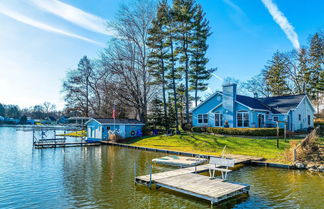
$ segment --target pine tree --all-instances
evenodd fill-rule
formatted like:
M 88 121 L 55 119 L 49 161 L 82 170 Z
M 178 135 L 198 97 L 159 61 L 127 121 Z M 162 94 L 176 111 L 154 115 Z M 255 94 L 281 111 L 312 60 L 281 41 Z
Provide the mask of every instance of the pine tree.
M 320 74 L 323 70 L 324 60 L 324 38 L 322 34 L 316 33 L 312 36 L 312 37 L 310 41 L 309 53 L 311 69 L 310 82 L 311 91 L 309 96 L 317 106 L 317 112 L 319 112 L 320 100 L 320 92 L 317 87 L 320 81 L 319 78 L 320 78 Z
M 189 76 L 190 90 L 194 90 L 194 95 L 195 107 L 199 99 L 198 94 L 199 91 L 203 91 L 207 90 L 208 84 L 204 81 L 210 80 L 212 73 L 217 69 L 206 69 L 206 65 L 208 61 L 208 58 L 206 58 L 206 52 L 208 48 L 207 39 L 210 34 L 210 29 L 208 20 L 205 19 L 205 14 L 202 9 L 201 5 L 197 5 L 196 12 L 194 17 L 193 38 L 191 46 L 191 52 L 192 52 L 190 64 L 191 68 Z
M 265 66 L 265 71 L 264 69 L 263 73 L 266 83 L 267 89 L 272 95 L 277 96 L 281 96 L 289 93 L 290 91 L 287 80 L 288 75 L 287 72 L 287 63 L 285 56 L 281 53 L 277 51 L 273 56 L 271 60 L 268 61 L 268 65 Z
M 178 130 L 178 124 L 177 120 L 178 122 L 177 112 L 174 105 L 175 104 L 173 100 L 174 96 L 173 94 L 170 94 L 168 100 L 168 114 L 169 112 L 168 116 L 167 121 L 170 127 L 176 127 L 177 132 Z
M 166 66 L 170 69 L 168 75 L 165 77 L 169 80 L 168 85 L 169 83 L 169 89 L 172 89 L 173 95 L 173 110 L 170 105 L 169 103 L 168 107 L 168 109 L 173 111 L 172 114 L 169 110 L 169 118 L 175 118 L 175 124 L 176 130 L 178 133 L 179 129 L 178 110 L 177 103 L 177 81 L 181 79 L 181 75 L 179 73 L 178 68 L 176 68 L 176 63 L 178 59 L 178 54 L 175 49 L 176 41 L 176 29 L 175 14 L 173 10 L 174 9 L 168 8 L 167 19 L 166 23 L 167 31 L 167 44 L 169 45 L 169 49 L 167 57 L 168 57 L 168 66 Z M 171 124 L 173 123 L 168 123 Z
M 190 123 L 189 112 L 189 74 L 190 68 L 189 70 L 190 58 L 190 51 L 192 40 L 192 31 L 194 26 L 193 19 L 195 13 L 196 5 L 195 0 L 174 0 L 173 4 L 173 8 L 175 16 L 177 36 L 176 37 L 179 44 L 177 50 L 180 55 L 180 64 L 182 64 L 178 69 L 184 71 L 185 95 L 186 100 L 185 104 L 186 108 L 186 119 L 187 123 Z
M 178 108 L 180 119 L 181 124 L 184 124 L 184 115 L 185 99 L 185 87 L 183 83 L 182 83 L 178 86 L 177 90 L 178 98 Z
M 152 50 L 149 56 L 148 65 L 150 69 L 149 72 L 154 78 L 153 85 L 162 85 L 162 97 L 163 101 L 164 117 L 167 118 L 167 104 L 166 100 L 167 82 L 166 77 L 168 69 L 167 68 L 167 56 L 169 44 L 167 42 L 166 37 L 167 33 L 166 28 L 168 12 L 168 5 L 166 0 L 162 0 L 158 6 L 157 14 L 156 18 L 152 22 L 152 26 L 148 32 L 149 36 L 147 44 Z
M 152 100 L 151 104 L 152 108 L 151 109 L 151 113 L 150 118 L 151 122 L 154 127 L 154 128 L 161 127 L 165 125 L 164 117 L 165 119 L 165 117 L 163 113 L 163 102 L 157 97 L 156 97 Z
M 298 65 L 297 80 L 295 88 L 296 88 L 296 93 L 301 94 L 307 93 L 311 91 L 311 87 L 310 82 L 311 82 L 310 78 L 311 72 L 309 61 L 309 59 L 308 52 L 306 48 L 301 48 L 298 53 Z

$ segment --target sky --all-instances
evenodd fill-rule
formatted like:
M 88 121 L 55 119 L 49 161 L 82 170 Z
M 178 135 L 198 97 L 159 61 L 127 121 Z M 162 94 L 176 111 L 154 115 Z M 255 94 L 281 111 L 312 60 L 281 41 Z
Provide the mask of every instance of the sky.
M 98 57 L 98 53 L 103 49 L 108 41 L 114 36 L 114 32 L 106 27 L 106 21 L 113 21 L 121 4 L 131 2 L 131 0 L 0 0 L 0 103 L 9 104 L 18 104 L 21 108 L 28 107 L 48 101 L 56 104 L 59 110 L 64 107 L 64 96 L 61 91 L 63 81 L 69 69 L 75 69 L 80 59 L 85 55 L 94 59 Z M 210 24 L 212 34 L 208 40 L 209 48 L 207 54 L 209 59 L 208 68 L 215 67 L 219 68 L 209 82 L 209 89 L 203 94 L 207 94 L 220 89 L 224 78 L 231 77 L 244 81 L 259 73 L 276 50 L 287 51 L 299 48 L 307 44 L 310 35 L 324 28 L 324 1 L 320 0 L 196 0 L 202 5 Z

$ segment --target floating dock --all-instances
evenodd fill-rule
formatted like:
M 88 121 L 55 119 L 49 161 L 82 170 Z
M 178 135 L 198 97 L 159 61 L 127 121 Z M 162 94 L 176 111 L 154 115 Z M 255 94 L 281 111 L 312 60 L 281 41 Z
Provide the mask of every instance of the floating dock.
M 202 165 L 191 167 L 178 169 L 169 171 L 146 175 L 135 177 L 135 183 L 140 184 L 151 187 L 151 185 L 155 184 L 157 188 L 162 187 L 175 191 L 193 196 L 210 201 L 212 205 L 216 203 L 244 193 L 248 193 L 250 186 L 245 184 L 224 181 L 221 179 L 211 179 L 207 176 L 199 175 L 198 173 L 205 172 L 209 170 L 209 164 L 204 164 L 206 165 Z
M 187 173 L 189 174 L 184 174 L 167 178 L 160 179 L 155 182 L 156 186 L 165 188 L 193 196 L 210 201 L 211 205 L 230 198 L 241 194 L 248 193 L 249 189 L 249 185 L 245 185 L 236 183 L 225 182 L 221 179 L 215 179 L 211 180 L 208 176 L 198 175 L 200 174 Z

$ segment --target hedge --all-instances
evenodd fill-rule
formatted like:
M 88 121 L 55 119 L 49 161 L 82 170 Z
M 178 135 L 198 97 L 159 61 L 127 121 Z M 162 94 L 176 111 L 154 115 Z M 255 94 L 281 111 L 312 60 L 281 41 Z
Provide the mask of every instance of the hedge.
M 211 127 L 193 127 L 192 130 L 194 132 L 205 132 L 217 134 L 231 135 L 235 135 L 254 136 L 277 136 L 277 128 L 231 128 Z M 284 130 L 283 129 L 279 129 L 279 134 L 282 135 L 283 135 Z

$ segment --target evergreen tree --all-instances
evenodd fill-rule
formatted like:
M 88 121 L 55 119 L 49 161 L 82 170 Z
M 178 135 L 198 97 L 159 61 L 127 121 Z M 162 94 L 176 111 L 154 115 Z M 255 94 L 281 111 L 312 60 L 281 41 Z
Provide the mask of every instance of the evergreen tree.
M 324 93 L 324 72 L 323 69 L 320 73 L 319 80 L 317 87 L 317 90 L 321 92 L 323 95 Z
M 151 114 L 150 118 L 153 126 L 154 126 L 154 128 L 160 127 L 165 125 L 164 117 L 165 119 L 165 117 L 163 113 L 163 102 L 157 97 L 156 97 L 152 100 L 151 104 L 152 108 L 151 109 Z
M 149 36 L 147 45 L 151 48 L 151 52 L 148 59 L 148 65 L 150 74 L 154 77 L 153 85 L 162 85 L 162 95 L 163 101 L 164 117 L 167 118 L 167 104 L 166 100 L 167 82 L 166 76 L 168 71 L 167 66 L 167 57 L 168 49 L 169 45 L 166 39 L 167 32 L 166 29 L 168 13 L 168 5 L 166 0 L 162 0 L 158 5 L 157 14 L 156 18 L 152 22 L 152 26 L 148 32 Z
M 0 116 L 4 117 L 5 115 L 5 110 L 4 106 L 0 103 Z
M 177 50 L 180 55 L 180 65 L 179 69 L 184 71 L 185 95 L 186 103 L 185 101 L 186 111 L 186 119 L 187 123 L 190 123 L 189 112 L 189 75 L 190 53 L 191 43 L 192 45 L 194 23 L 193 19 L 195 14 L 196 4 L 194 0 L 174 0 L 173 4 L 173 8 L 175 16 L 177 37 L 178 44 Z
M 180 119 L 181 124 L 184 124 L 185 122 L 184 118 L 184 114 L 185 100 L 186 102 L 185 98 L 186 94 L 185 96 L 185 87 L 183 83 L 182 83 L 178 86 L 177 90 L 178 98 L 178 108 Z
M 168 114 L 169 112 L 168 116 L 167 121 L 170 127 L 176 127 L 177 133 L 178 131 L 178 121 L 177 112 L 174 105 L 176 104 L 173 100 L 173 96 L 175 95 L 171 94 L 170 93 L 168 100 L 168 106 L 167 104 L 168 110 Z
M 324 60 L 324 39 L 323 34 L 315 33 L 312 37 L 310 41 L 309 54 L 310 63 L 311 67 L 310 84 L 311 91 L 309 95 L 312 100 L 313 100 L 317 107 L 317 112 L 319 112 L 320 100 L 320 92 L 317 87 L 320 81 L 320 74 L 323 70 Z
M 175 51 L 176 39 L 176 30 L 175 13 L 172 8 L 168 8 L 167 19 L 166 23 L 167 31 L 167 44 L 169 45 L 169 49 L 167 57 L 168 57 L 168 66 L 166 66 L 170 69 L 168 74 L 166 77 L 169 81 L 169 88 L 172 89 L 173 95 L 172 101 L 170 98 L 168 102 L 173 101 L 173 108 L 169 103 L 168 108 L 168 109 L 173 111 L 172 114 L 169 110 L 169 120 L 173 121 L 173 117 L 174 118 L 175 125 L 177 133 L 179 130 L 178 110 L 177 103 L 177 81 L 182 78 L 181 77 L 180 73 L 178 68 L 176 68 L 176 63 L 178 59 L 178 54 L 176 50 Z M 169 123 L 170 125 L 174 123 Z
M 204 81 L 210 80 L 212 73 L 217 69 L 206 69 L 206 65 L 208 61 L 208 58 L 206 58 L 206 52 L 208 48 L 207 39 L 210 34 L 210 29 L 208 20 L 205 19 L 205 14 L 202 9 L 201 5 L 196 5 L 196 12 L 194 18 L 194 23 L 192 40 L 191 49 L 192 57 L 190 63 L 191 68 L 189 76 L 191 78 L 189 79 L 190 85 L 190 90 L 194 91 L 195 106 L 197 106 L 197 103 L 200 97 L 198 97 L 198 92 L 207 90 L 208 84 Z
M 298 53 L 298 68 L 297 77 L 296 81 L 297 80 L 295 88 L 296 88 L 296 93 L 301 94 L 307 93 L 311 91 L 311 84 L 310 86 L 311 81 L 310 78 L 311 74 L 311 70 L 309 64 L 309 60 L 308 53 L 306 48 L 301 48 Z
M 273 56 L 271 60 L 268 61 L 268 65 L 265 66 L 265 70 L 263 72 L 264 78 L 266 83 L 267 89 L 273 96 L 279 96 L 287 94 L 290 92 L 287 79 L 288 76 L 287 71 L 287 61 L 285 55 L 277 51 Z

